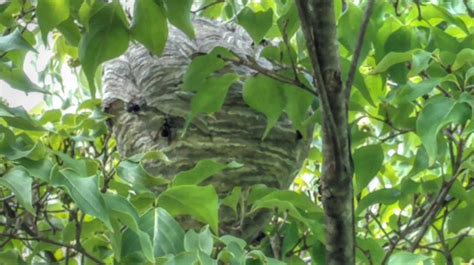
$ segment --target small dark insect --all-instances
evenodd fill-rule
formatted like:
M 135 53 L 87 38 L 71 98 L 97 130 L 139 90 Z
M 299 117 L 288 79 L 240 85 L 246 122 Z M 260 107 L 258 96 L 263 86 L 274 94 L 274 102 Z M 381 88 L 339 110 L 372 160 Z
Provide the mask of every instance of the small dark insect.
M 304 137 L 303 136 L 299 130 L 296 130 L 296 140 L 300 140 Z
M 138 113 L 141 109 L 141 107 L 137 104 L 130 102 L 127 105 L 127 112 L 132 113 Z
M 173 139 L 173 133 L 172 128 L 174 124 L 174 122 L 171 117 L 166 117 L 164 122 L 160 130 L 160 133 L 161 137 L 169 139 L 168 140 L 168 144 L 171 144 L 171 142 Z

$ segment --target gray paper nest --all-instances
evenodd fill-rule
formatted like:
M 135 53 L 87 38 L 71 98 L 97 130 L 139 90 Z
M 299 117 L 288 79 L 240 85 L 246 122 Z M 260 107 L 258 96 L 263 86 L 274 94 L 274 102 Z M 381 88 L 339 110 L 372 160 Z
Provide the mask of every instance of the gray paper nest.
M 223 47 L 243 58 L 251 58 L 268 68 L 272 66 L 265 60 L 259 58 L 249 35 L 241 27 L 228 23 L 220 23 L 203 19 L 193 19 L 197 37 L 192 40 L 179 30 L 171 26 L 166 47 L 161 57 L 154 55 L 141 45 L 133 44 L 123 56 L 106 64 L 104 72 L 104 108 L 112 115 L 111 126 L 118 143 L 119 152 L 126 157 L 146 151 L 159 150 L 169 158 L 169 162 L 158 161 L 147 165 L 147 170 L 172 180 L 179 172 L 193 168 L 199 160 L 210 159 L 223 163 L 236 162 L 243 164 L 240 168 L 227 170 L 206 180 L 205 184 L 213 183 L 221 198 L 229 194 L 235 186 L 247 187 L 258 184 L 284 189 L 288 188 L 302 165 L 308 151 L 309 141 L 303 140 L 284 115 L 263 141 L 262 137 L 266 126 L 266 117 L 247 107 L 242 97 L 242 83 L 236 82 L 230 89 L 222 109 L 213 115 L 204 115 L 194 118 L 183 137 L 181 137 L 190 109 L 190 102 L 194 93 L 182 90 L 182 80 L 188 66 L 196 55 L 209 53 L 216 47 Z M 255 237 L 266 220 L 266 214 L 260 213 L 249 218 L 241 225 L 229 207 L 221 206 L 220 215 L 222 232 L 234 234 L 247 238 Z M 256 75 L 255 71 L 244 66 L 231 64 L 226 68 L 244 76 Z M 180 221 L 186 227 L 195 227 L 195 223 L 188 218 L 184 218 Z

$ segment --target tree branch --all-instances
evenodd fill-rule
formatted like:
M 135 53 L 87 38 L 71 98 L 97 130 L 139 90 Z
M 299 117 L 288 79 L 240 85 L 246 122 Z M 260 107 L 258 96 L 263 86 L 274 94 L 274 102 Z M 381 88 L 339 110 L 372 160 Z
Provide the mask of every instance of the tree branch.
M 353 57 L 348 76 L 345 86 L 345 97 L 347 102 L 349 102 L 352 87 L 356 71 L 358 70 L 358 66 L 361 52 L 363 47 L 366 34 L 372 13 L 375 2 L 375 0 L 369 0 L 367 6 L 365 14 L 364 19 L 361 25 L 355 51 L 354 52 Z

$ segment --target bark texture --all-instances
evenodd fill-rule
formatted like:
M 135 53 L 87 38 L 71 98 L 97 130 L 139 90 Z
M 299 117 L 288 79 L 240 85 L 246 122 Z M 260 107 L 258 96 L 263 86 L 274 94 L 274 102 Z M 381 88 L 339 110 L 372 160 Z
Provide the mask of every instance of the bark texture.
M 271 65 L 258 57 L 251 39 L 244 30 L 234 24 L 220 24 L 202 19 L 195 19 L 196 39 L 190 40 L 185 34 L 170 26 L 170 35 L 164 53 L 159 57 L 153 55 L 141 45 L 133 44 L 125 55 L 107 64 L 105 68 L 104 79 L 105 108 L 113 115 L 112 128 L 118 142 L 119 151 L 126 156 L 152 150 L 161 150 L 172 161 L 168 163 L 158 162 L 147 166 L 149 171 L 171 179 L 179 172 L 192 168 L 199 160 L 212 159 L 224 163 L 234 161 L 244 164 L 242 168 L 229 170 L 212 177 L 206 182 L 213 184 L 220 195 L 224 197 L 236 186 L 248 187 L 255 184 L 264 184 L 271 187 L 288 188 L 306 157 L 310 141 L 303 140 L 286 117 L 282 118 L 263 141 L 261 140 L 266 124 L 265 117 L 249 108 L 242 99 L 242 83 L 235 83 L 230 89 L 222 110 L 211 116 L 201 116 L 193 120 L 184 137 L 180 137 L 190 110 L 190 104 L 193 94 L 181 89 L 182 79 L 193 57 L 210 51 L 217 46 L 226 48 L 236 53 L 242 58 L 254 58 L 261 66 L 271 69 Z M 251 238 L 258 235 L 258 231 L 266 221 L 265 214 L 260 214 L 241 224 L 228 207 L 221 207 L 220 217 L 223 232 L 236 234 L 245 238 Z M 229 63 L 225 71 L 233 70 L 242 75 L 247 76 L 256 74 L 253 70 L 241 65 Z
M 355 247 L 354 214 L 352 178 L 352 164 L 347 113 L 347 106 L 341 74 L 337 41 L 336 22 L 334 11 L 333 0 L 297 0 L 297 5 L 313 68 L 321 103 L 323 116 L 323 170 L 321 178 L 321 194 L 326 216 L 326 261 L 328 265 L 349 265 L 355 263 Z

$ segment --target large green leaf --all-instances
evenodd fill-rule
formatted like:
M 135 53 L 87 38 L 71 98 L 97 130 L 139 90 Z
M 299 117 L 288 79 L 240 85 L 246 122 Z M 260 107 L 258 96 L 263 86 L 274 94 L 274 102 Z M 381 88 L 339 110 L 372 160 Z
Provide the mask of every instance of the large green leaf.
M 145 170 L 140 162 L 136 162 L 131 160 L 125 160 L 120 163 L 117 168 L 117 175 L 129 183 L 130 183 L 133 189 L 139 192 L 145 192 L 150 191 L 150 187 L 151 188 L 167 184 L 169 181 L 159 176 L 153 176 Z
M 195 185 L 200 183 L 204 180 L 210 177 L 223 171 L 227 166 L 223 164 L 217 162 L 213 160 L 200 160 L 194 168 L 187 171 L 181 172 L 176 176 L 173 182 L 173 186 L 184 185 Z
M 111 226 L 106 206 L 99 189 L 98 176 L 84 177 L 72 169 L 66 169 L 58 170 L 56 169 L 52 176 L 52 181 L 53 185 L 63 187 L 82 211 L 87 214 L 97 217 L 109 227 Z
M 166 5 L 167 16 L 171 24 L 172 24 L 185 33 L 191 38 L 194 39 L 195 35 L 193 24 L 192 25 L 191 13 L 190 11 L 194 0 L 163 0 Z
M 455 99 L 444 97 L 438 97 L 430 99 L 428 103 L 422 110 L 417 119 L 416 126 L 416 130 L 418 135 L 419 135 L 428 154 L 431 158 L 435 158 L 438 150 L 437 145 L 437 137 L 438 133 L 443 126 L 447 123 L 447 117 L 454 107 L 456 103 Z
M 196 220 L 206 224 L 209 224 L 212 230 L 216 233 L 218 232 L 218 197 L 213 186 L 209 185 L 204 187 L 189 185 L 183 185 L 170 188 L 158 196 L 158 204 L 174 216 L 183 215 L 190 215 Z
M 35 210 L 33 209 L 32 202 L 32 182 L 33 182 L 31 177 L 28 173 L 26 169 L 20 166 L 18 166 L 11 169 L 4 175 L 0 179 L 0 184 L 6 187 L 11 190 L 22 206 L 31 213 L 35 215 Z
M 353 157 L 355 169 L 355 173 L 356 183 L 355 193 L 357 194 L 370 183 L 370 182 L 376 175 L 382 167 L 384 159 L 384 153 L 382 148 L 380 144 L 375 144 L 361 147 L 357 149 L 354 153 Z
M 184 231 L 168 212 L 161 208 L 155 208 L 148 211 L 144 215 L 140 217 L 139 221 L 140 229 L 145 232 L 151 241 L 153 246 L 154 257 L 161 257 L 170 254 L 178 254 L 184 251 Z M 135 231 L 128 229 L 123 233 L 122 257 L 132 256 L 138 252 L 138 253 L 142 254 L 140 247 L 140 240 Z
M 264 133 L 262 139 L 266 137 L 269 132 L 276 124 L 282 113 L 285 106 L 285 98 L 283 92 L 282 92 L 278 82 L 268 77 L 258 75 L 258 76 L 247 79 L 243 88 L 243 97 L 245 102 L 253 109 L 264 114 L 267 119 L 267 125 Z
M 8 35 L 0 36 L 0 52 L 3 52 L 1 53 L 17 50 L 33 51 L 36 52 L 36 51 L 31 45 L 22 35 L 19 29 L 17 28 L 12 32 Z
M 92 96 L 95 97 L 95 87 L 94 78 L 97 67 L 102 63 L 118 56 L 125 52 L 128 47 L 129 39 L 129 35 L 128 30 L 123 20 L 123 11 L 121 7 L 117 2 L 112 4 L 108 4 L 91 17 L 89 25 L 89 31 L 84 34 L 81 40 L 79 51 L 79 55 L 83 69 L 88 81 L 91 91 Z
M 161 54 L 165 47 L 168 35 L 168 27 L 166 15 L 164 8 L 156 3 L 154 0 L 137 0 L 135 3 L 134 14 L 131 28 L 130 29 L 133 37 L 141 43 L 148 49 L 157 55 Z
M 38 22 L 41 32 L 44 43 L 47 43 L 47 36 L 50 31 L 64 21 L 69 17 L 69 0 L 38 0 L 38 3 L 36 13 L 38 20 Z
M 258 45 L 272 26 L 273 22 L 273 11 L 270 9 L 263 11 L 254 12 L 253 10 L 248 7 L 244 7 L 240 12 L 237 17 L 238 22 L 249 34 L 257 45 Z
M 120 219 L 122 223 L 126 224 L 130 230 L 134 232 L 138 239 L 141 251 L 148 261 L 154 262 L 153 246 L 149 235 L 140 229 L 139 221 L 140 223 L 140 218 L 136 210 L 132 204 L 124 198 L 120 196 L 116 195 L 108 194 L 104 194 L 103 197 L 107 207 L 110 211 L 111 216 Z

